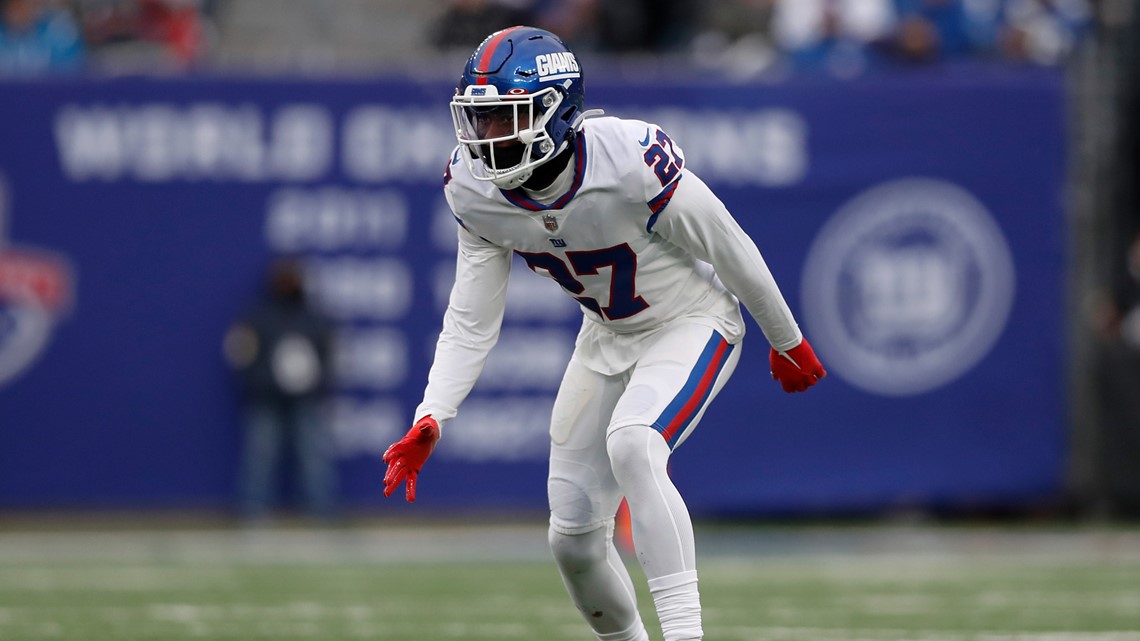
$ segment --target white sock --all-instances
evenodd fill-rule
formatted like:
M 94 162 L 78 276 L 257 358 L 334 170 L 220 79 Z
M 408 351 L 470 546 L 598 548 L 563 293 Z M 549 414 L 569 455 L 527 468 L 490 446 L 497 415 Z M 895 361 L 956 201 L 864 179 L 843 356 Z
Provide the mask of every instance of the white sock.
M 661 624 L 665 641 L 698 641 L 703 638 L 700 604 L 696 571 L 691 571 L 649 580 L 649 586 Z

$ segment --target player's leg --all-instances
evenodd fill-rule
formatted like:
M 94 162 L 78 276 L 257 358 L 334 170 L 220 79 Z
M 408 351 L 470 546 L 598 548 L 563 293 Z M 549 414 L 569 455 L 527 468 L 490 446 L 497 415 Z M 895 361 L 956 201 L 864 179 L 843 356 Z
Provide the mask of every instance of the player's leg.
M 731 375 L 740 356 L 738 346 L 729 345 L 718 333 L 704 326 L 688 325 L 667 329 L 639 361 L 614 412 L 607 443 L 613 471 L 630 507 L 634 543 L 639 561 L 645 571 L 666 641 L 702 639 L 701 608 L 699 599 L 693 530 L 687 507 L 668 475 L 667 466 L 671 451 L 688 437 L 712 400 Z
M 551 429 L 552 440 L 548 486 L 551 515 L 549 538 L 552 551 L 571 599 L 599 639 L 605 641 L 647 641 L 648 637 L 638 611 L 632 582 L 613 542 L 614 515 L 620 500 L 620 491 L 611 471 L 604 441 L 608 420 L 623 388 L 622 378 L 602 376 L 571 360 L 554 405 Z

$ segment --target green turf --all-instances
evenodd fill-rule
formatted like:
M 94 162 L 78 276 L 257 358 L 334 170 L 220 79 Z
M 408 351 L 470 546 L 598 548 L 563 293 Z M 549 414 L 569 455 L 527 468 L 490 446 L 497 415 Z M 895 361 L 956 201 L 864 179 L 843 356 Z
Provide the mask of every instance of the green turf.
M 283 639 L 429 641 L 588 641 L 593 638 L 571 606 L 552 564 L 526 553 L 522 562 L 398 561 L 349 552 L 290 559 L 292 554 L 252 556 L 238 548 L 218 557 L 166 553 L 158 542 L 146 554 L 114 554 L 115 559 L 101 561 L 97 544 L 89 555 L 47 547 L 42 554 L 4 553 L 0 537 L 0 639 L 86 641 L 279 640 Z M 806 549 L 738 545 L 710 554 L 701 564 L 701 587 L 707 641 L 1140 641 L 1140 556 L 1132 549 L 1113 549 L 1104 554 L 1092 553 L 1066 554 L 1064 540 L 1032 554 L 1019 554 L 1016 538 L 995 549 L 982 545 L 946 552 L 931 544 L 916 552 L 894 553 L 888 543 L 869 552 L 848 541 Z M 661 638 L 647 593 L 640 591 L 641 604 L 654 639 Z M 635 582 L 641 583 L 640 569 L 633 568 Z

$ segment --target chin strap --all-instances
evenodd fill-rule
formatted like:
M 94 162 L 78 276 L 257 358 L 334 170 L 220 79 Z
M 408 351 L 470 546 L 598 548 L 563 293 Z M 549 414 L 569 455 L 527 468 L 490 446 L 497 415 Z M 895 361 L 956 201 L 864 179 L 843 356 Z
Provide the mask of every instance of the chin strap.
M 512 176 L 507 179 L 492 178 L 491 181 L 495 186 L 502 189 L 511 190 L 518 188 L 530 178 L 533 173 L 533 170 Z

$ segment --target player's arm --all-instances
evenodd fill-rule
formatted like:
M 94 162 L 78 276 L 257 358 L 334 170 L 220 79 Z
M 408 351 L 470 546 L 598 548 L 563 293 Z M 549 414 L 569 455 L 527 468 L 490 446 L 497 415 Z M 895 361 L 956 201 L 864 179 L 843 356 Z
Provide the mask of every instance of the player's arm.
M 384 495 L 389 496 L 406 480 L 406 500 L 415 501 L 418 473 L 440 437 L 440 426 L 455 415 L 460 405 L 470 392 L 482 371 L 489 353 L 498 340 L 505 309 L 506 292 L 511 261 L 510 252 L 485 241 L 460 227 L 455 281 L 453 285 L 423 399 L 416 411 L 414 425 L 404 437 L 386 450 L 382 458 L 388 465 L 384 480 Z
M 484 240 L 460 227 L 455 280 L 450 295 L 422 403 L 416 410 L 417 419 L 429 413 L 441 424 L 455 416 L 459 406 L 469 393 L 482 371 L 489 353 L 498 340 L 504 315 L 511 259 L 511 252 Z
M 780 381 L 785 391 L 803 391 L 825 376 L 826 372 L 800 331 L 790 310 L 758 248 L 712 191 L 692 171 L 686 171 L 672 192 L 671 199 L 654 224 L 653 231 L 700 259 L 711 264 L 724 284 L 744 305 L 760 327 L 771 345 L 770 362 L 773 377 Z

